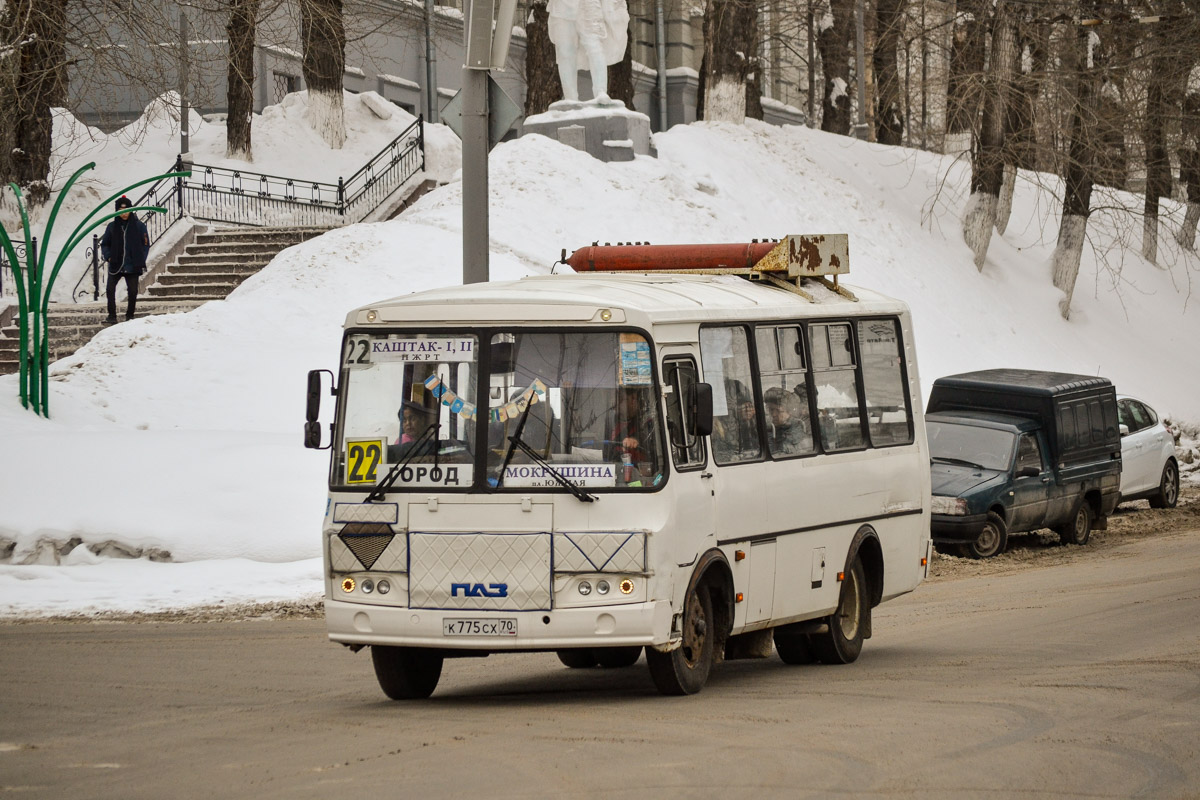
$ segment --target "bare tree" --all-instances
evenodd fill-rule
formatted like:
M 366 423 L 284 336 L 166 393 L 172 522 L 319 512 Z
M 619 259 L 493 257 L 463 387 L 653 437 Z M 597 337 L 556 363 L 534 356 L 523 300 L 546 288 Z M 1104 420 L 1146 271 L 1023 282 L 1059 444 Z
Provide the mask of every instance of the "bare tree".
M 819 21 L 818 45 L 824 76 L 821 130 L 849 136 L 851 128 L 850 75 L 850 43 L 854 28 L 854 0 L 830 0 L 827 12 Z
M 302 69 L 309 96 L 308 122 L 331 148 L 340 150 L 346 139 L 344 115 L 343 80 L 345 65 L 346 36 L 343 15 L 342 0 L 299 0 L 301 12 L 301 36 L 303 47 Z
M 1146 42 L 1150 63 L 1143 133 L 1145 143 L 1146 179 L 1143 219 L 1142 256 L 1154 264 L 1158 255 L 1158 217 L 1160 197 L 1171 193 L 1171 172 L 1166 140 L 1166 126 L 1168 114 L 1168 99 L 1171 70 L 1170 61 L 1178 59 L 1178 54 L 1170 28 L 1161 24 L 1152 26 Z
M 67 87 L 67 66 L 65 56 L 66 24 L 66 0 L 9 0 L 0 16 L 0 106 L 4 111 L 0 132 L 0 180 L 18 183 L 30 204 L 39 205 L 46 203 L 50 195 L 49 175 L 52 146 L 52 123 L 51 108 L 63 105 Z
M 551 103 L 563 98 L 563 92 L 557 70 L 555 49 L 549 38 L 547 0 L 534 0 L 530 4 L 526 24 L 526 42 L 525 73 L 526 83 L 525 116 L 543 113 Z
M 626 48 L 622 59 L 618 62 L 607 67 L 607 77 L 608 93 L 611 99 L 618 100 L 624 103 L 627 108 L 633 109 L 634 93 L 632 50 L 634 38 L 631 20 L 626 33 Z
M 1003 236 L 1010 217 L 1017 169 L 1038 170 L 1037 145 L 1035 131 L 1037 101 L 1046 72 L 1048 36 L 1045 25 L 1023 24 L 1016 20 L 1016 62 L 1014 66 L 1012 86 L 1005 105 L 1004 172 L 995 225 L 996 231 Z
M 1182 104 L 1182 145 L 1180 149 L 1180 179 L 1186 190 L 1187 205 L 1183 221 L 1176 237 L 1181 247 L 1194 251 L 1197 226 L 1200 222 L 1200 67 L 1193 67 Z
M 743 123 L 746 116 L 746 85 L 756 68 L 755 54 L 757 50 L 757 9 L 753 0 L 707 0 L 704 18 L 704 54 L 703 119 Z
M 229 0 L 227 32 L 229 53 L 227 76 L 227 96 L 228 110 L 226 122 L 227 136 L 226 157 L 252 161 L 251 126 L 254 100 L 253 95 L 255 34 L 257 27 L 260 0 Z
M 1092 57 L 1091 38 L 1097 35 L 1084 26 L 1076 26 L 1073 32 L 1074 46 L 1066 51 L 1067 66 L 1074 86 L 1069 135 L 1069 152 L 1064 179 L 1064 198 L 1058 237 L 1052 261 L 1052 281 L 1065 294 L 1058 305 L 1063 319 L 1069 319 L 1070 307 L 1085 239 L 1094 181 L 1092 173 L 1094 138 L 1090 125 L 1095 113 L 1094 106 L 1096 71 Z M 1088 20 L 1094 17 L 1093 0 L 1079 0 L 1079 16 Z
M 947 151 L 969 149 L 971 137 L 977 129 L 982 97 L 988 13 L 983 0 L 958 0 L 951 45 L 947 91 L 947 112 L 946 117 Z
M 962 221 L 964 239 L 973 252 L 976 267 L 982 270 L 997 217 L 999 199 L 1003 182 L 1005 151 L 1004 147 L 1005 109 L 1010 87 L 1014 53 L 1014 31 L 1007 3 L 1001 0 L 997 4 L 992 27 L 992 63 L 985 86 L 985 99 L 981 134 L 973 156 L 971 192 Z
M 898 66 L 898 47 L 905 19 L 905 0 L 875 0 L 876 36 L 872 59 L 876 86 L 875 101 L 875 140 L 881 144 L 902 145 L 904 130 L 904 119 Z

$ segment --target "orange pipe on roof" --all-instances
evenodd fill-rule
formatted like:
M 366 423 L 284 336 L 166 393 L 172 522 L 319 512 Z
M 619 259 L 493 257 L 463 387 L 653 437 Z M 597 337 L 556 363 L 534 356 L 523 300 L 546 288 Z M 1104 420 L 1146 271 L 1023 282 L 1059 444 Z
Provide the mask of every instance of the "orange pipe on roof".
M 565 262 L 577 272 L 604 271 L 694 270 L 723 268 L 738 269 L 750 269 L 776 246 L 776 242 L 670 245 L 594 245 L 576 250 Z

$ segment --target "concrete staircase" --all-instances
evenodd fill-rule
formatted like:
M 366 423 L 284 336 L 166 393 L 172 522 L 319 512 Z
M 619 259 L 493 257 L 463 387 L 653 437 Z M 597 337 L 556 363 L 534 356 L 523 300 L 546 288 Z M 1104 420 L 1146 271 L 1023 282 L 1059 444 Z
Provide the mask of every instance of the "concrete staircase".
M 234 229 L 218 229 L 196 234 L 195 239 L 162 271 L 158 272 L 154 281 L 144 292 L 145 298 L 168 300 L 208 300 L 224 298 L 243 281 L 269 263 L 282 250 L 326 232 L 325 228 L 238 228 Z
M 75 304 L 51 304 L 48 310 L 49 347 L 51 362 L 72 354 L 89 341 L 101 330 L 106 327 L 104 321 L 107 315 L 107 303 L 103 301 L 97 303 Z M 11 374 L 18 372 L 19 332 L 17 325 L 13 322 L 0 329 L 0 374 Z M 139 297 L 136 312 L 137 317 L 190 311 L 203 301 L 195 300 L 156 301 Z M 119 305 L 119 319 L 124 317 L 123 299 Z
M 153 281 L 140 291 L 136 311 L 138 317 L 189 311 L 206 301 L 224 298 L 243 281 L 266 265 L 283 249 L 324 233 L 325 228 L 225 228 L 198 233 L 169 264 L 153 268 L 147 279 Z M 55 361 L 75 352 L 103 328 L 107 310 L 106 301 L 95 303 L 51 303 L 48 314 L 51 360 Z M 0 375 L 18 372 L 19 333 L 15 321 L 0 328 Z M 124 319 L 125 300 L 118 291 L 118 319 Z

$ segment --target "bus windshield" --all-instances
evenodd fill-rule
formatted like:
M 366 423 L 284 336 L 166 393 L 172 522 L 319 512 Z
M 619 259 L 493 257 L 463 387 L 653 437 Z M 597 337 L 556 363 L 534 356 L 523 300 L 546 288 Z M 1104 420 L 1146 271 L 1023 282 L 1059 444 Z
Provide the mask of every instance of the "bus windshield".
M 558 487 L 555 473 L 581 488 L 611 488 L 650 489 L 662 482 L 665 465 L 662 457 L 660 405 L 654 383 L 650 345 L 641 334 L 606 331 L 534 332 L 516 331 L 495 334 L 490 340 L 491 368 L 488 389 L 488 483 L 494 487 Z
M 382 483 L 394 490 L 434 487 L 491 491 L 542 489 L 552 491 L 607 489 L 649 491 L 665 478 L 661 417 L 649 343 L 641 334 L 612 331 L 511 331 L 483 335 L 471 332 L 354 333 L 347 337 L 339 430 L 331 484 L 372 488 Z

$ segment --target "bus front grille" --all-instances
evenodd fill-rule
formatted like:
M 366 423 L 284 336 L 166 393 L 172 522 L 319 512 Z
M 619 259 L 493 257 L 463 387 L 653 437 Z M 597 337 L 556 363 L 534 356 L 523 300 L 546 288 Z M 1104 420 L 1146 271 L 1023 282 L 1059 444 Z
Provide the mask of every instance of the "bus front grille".
M 551 609 L 551 585 L 552 541 L 550 533 L 434 533 L 413 531 L 409 533 L 410 607 L 429 609 L 500 610 L 521 611 Z

